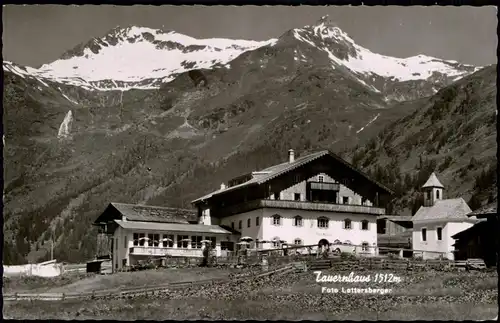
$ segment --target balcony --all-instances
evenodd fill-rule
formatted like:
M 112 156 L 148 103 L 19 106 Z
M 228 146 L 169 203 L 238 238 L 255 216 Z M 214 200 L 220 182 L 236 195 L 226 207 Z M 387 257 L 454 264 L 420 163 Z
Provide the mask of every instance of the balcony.
M 308 182 L 310 186 L 310 189 L 316 190 L 320 190 L 339 191 L 340 189 L 340 184 L 336 183 L 318 182 Z
M 139 246 L 139 247 L 135 246 L 135 247 L 130 248 L 130 255 L 153 256 L 163 256 L 186 257 L 202 257 L 202 249 L 174 248 L 150 247 L 143 247 Z
M 219 216 L 227 216 L 250 211 L 255 209 L 264 208 L 275 208 L 290 209 L 316 211 L 338 212 L 349 213 L 357 213 L 379 215 L 385 215 L 385 208 L 381 208 L 372 206 L 341 204 L 340 204 L 304 201 L 273 200 L 264 199 L 260 200 L 251 201 L 232 206 L 231 206 L 216 210 L 216 214 Z

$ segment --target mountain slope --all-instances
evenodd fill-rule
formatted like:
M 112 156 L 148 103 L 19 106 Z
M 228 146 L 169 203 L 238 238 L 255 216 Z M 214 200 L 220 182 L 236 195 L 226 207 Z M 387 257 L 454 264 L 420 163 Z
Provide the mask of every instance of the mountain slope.
M 427 179 L 431 172 L 435 171 L 445 187 L 445 197 L 464 197 L 473 209 L 485 203 L 496 199 L 496 172 L 497 164 L 496 123 L 497 119 L 496 102 L 496 65 L 487 67 L 439 91 L 436 95 L 421 102 L 422 107 L 405 117 L 390 124 L 376 137 L 363 147 L 357 147 L 350 153 L 354 163 L 380 180 L 391 183 L 398 193 L 394 202 L 394 212 L 414 212 L 421 204 L 420 187 Z

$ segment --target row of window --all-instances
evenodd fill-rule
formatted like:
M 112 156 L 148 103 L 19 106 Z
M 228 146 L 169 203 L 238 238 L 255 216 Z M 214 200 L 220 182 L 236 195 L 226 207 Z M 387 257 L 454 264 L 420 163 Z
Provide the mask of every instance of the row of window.
M 442 240 L 442 228 L 440 227 L 439 226 L 436 230 L 437 240 L 440 241 Z M 423 228 L 421 232 L 422 234 L 422 240 L 423 242 L 427 241 L 427 229 L 425 228 Z
M 275 248 L 279 248 L 281 243 L 279 242 L 281 241 L 279 237 L 275 237 L 272 241 Z M 368 251 L 369 249 L 369 243 L 367 242 L 363 242 L 362 245 L 362 251 Z M 294 239 L 294 245 L 303 245 L 303 240 L 299 238 L 295 238 L 297 239 Z M 339 241 L 341 240 L 335 240 L 334 244 L 343 244 Z M 351 244 L 351 242 L 349 241 L 345 243 L 347 244 Z
M 143 233 L 133 233 L 133 246 L 143 246 L 158 247 L 173 248 L 175 241 L 177 248 L 188 248 L 190 244 L 192 249 L 200 249 L 203 245 L 202 241 L 207 240 L 211 241 L 213 247 L 215 247 L 216 241 L 215 237 L 192 236 L 184 235 L 177 235 L 177 240 L 175 240 L 175 235 L 169 234 L 163 234 L 160 240 L 160 234 L 156 234 L 152 233 L 147 235 Z M 128 240 L 126 236 L 124 239 L 124 247 L 127 248 L 128 246 Z
M 317 227 L 322 228 L 328 228 L 329 226 L 330 219 L 329 219 L 325 217 L 319 217 L 317 220 Z M 293 225 L 299 227 L 303 226 L 303 218 L 300 216 L 295 216 L 294 218 Z M 282 220 L 281 216 L 277 215 L 274 215 L 272 219 L 272 224 L 275 225 L 281 225 L 281 220 Z M 346 229 L 352 229 L 352 221 L 349 219 L 344 219 L 343 222 L 343 228 Z M 369 221 L 365 220 L 361 221 L 361 230 L 369 230 Z
M 319 217 L 317 220 L 317 227 L 322 228 L 328 228 L 330 220 L 325 217 Z M 295 216 L 294 218 L 293 225 L 299 227 L 303 227 L 303 218 L 300 216 Z M 272 224 L 278 226 L 282 224 L 282 217 L 279 215 L 274 215 L 272 218 Z M 352 221 L 349 219 L 344 219 L 343 224 L 343 229 L 352 229 Z M 369 230 L 369 221 L 363 220 L 361 223 L 361 230 Z M 255 225 L 258 226 L 260 225 L 260 217 L 255 217 Z M 250 217 L 247 221 L 247 227 L 250 228 L 251 226 L 251 221 Z M 242 219 L 238 223 L 238 229 L 241 230 L 242 228 Z M 233 221 L 231 224 L 232 229 L 236 228 Z
M 301 201 L 301 194 L 299 193 L 294 193 L 294 201 Z M 349 197 L 345 196 L 342 196 L 342 204 L 349 204 Z M 281 198 L 279 193 L 274 193 L 273 195 L 273 199 L 276 200 L 280 200 Z M 362 203 L 363 206 L 367 200 L 363 198 Z M 335 200 L 331 201 L 334 202 L 335 202 Z
M 255 226 L 260 226 L 260 217 L 256 217 L 255 220 Z M 238 223 L 238 229 L 241 230 L 243 225 L 241 224 L 243 223 L 241 219 Z M 250 228 L 251 226 L 251 218 L 247 219 L 247 227 Z M 233 221 L 231 224 L 231 228 L 234 230 L 235 229 L 235 225 Z

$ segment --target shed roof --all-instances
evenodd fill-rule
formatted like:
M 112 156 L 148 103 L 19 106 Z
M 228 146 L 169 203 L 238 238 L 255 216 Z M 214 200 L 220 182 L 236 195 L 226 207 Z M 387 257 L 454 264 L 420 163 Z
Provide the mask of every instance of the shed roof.
M 386 219 L 390 221 L 397 222 L 403 222 L 412 221 L 414 217 L 410 216 L 400 216 L 380 215 L 382 216 L 377 216 L 377 219 Z
M 478 218 L 482 218 L 492 215 L 498 214 L 497 211 L 497 206 L 498 202 L 492 202 L 494 203 L 490 203 L 468 214 L 469 217 L 474 216 L 476 216 Z
M 165 231 L 174 232 L 185 232 L 200 233 L 223 234 L 230 234 L 230 232 L 216 225 L 191 224 L 171 223 L 153 223 L 149 222 L 129 221 L 115 220 L 116 223 L 121 227 L 125 229 L 138 230 Z
M 206 200 L 216 195 L 252 185 L 259 185 L 306 164 L 324 156 L 331 156 L 337 161 L 360 174 L 383 190 L 391 194 L 394 192 L 382 184 L 372 179 L 368 178 L 368 176 L 344 160 L 328 150 L 324 150 L 297 158 L 292 162 L 286 162 L 263 169 L 252 173 L 252 178 L 246 182 L 233 186 L 224 189 L 220 189 L 197 199 L 191 202 L 195 203 Z
M 407 244 L 412 238 L 412 230 L 405 230 L 407 231 L 400 232 L 396 234 L 377 234 L 377 243 L 380 245 L 402 244 Z
M 423 188 L 432 188 L 430 187 L 444 188 L 444 187 L 441 183 L 437 177 L 433 171 L 428 180 L 426 182 L 422 187 Z
M 96 223 L 100 222 L 106 218 L 107 220 L 111 220 L 109 215 L 106 214 L 112 209 L 116 210 L 129 221 L 142 221 L 166 223 L 182 223 L 186 224 L 197 219 L 197 212 L 194 210 L 165 207 L 142 205 L 111 202 L 104 212 L 99 216 L 95 222 Z M 112 218 L 116 220 L 116 217 Z
M 450 222 L 457 222 L 455 221 L 464 222 L 468 222 L 472 220 L 478 220 L 473 217 L 466 217 L 471 211 L 470 207 L 467 204 L 462 198 L 457 198 L 453 199 L 437 200 L 433 206 L 428 207 L 424 206 L 420 207 L 416 214 L 413 217 L 413 223 L 424 222 L 430 222 L 436 220 L 442 220 Z

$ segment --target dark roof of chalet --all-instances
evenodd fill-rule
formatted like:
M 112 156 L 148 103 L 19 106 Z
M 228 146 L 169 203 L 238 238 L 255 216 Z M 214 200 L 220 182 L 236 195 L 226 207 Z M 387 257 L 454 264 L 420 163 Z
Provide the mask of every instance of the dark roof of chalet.
M 490 215 L 498 214 L 497 211 L 497 202 L 493 202 L 486 205 L 468 214 L 469 217 L 474 216 L 481 218 Z
M 383 190 L 391 194 L 394 192 L 382 184 L 370 178 L 365 174 L 335 154 L 327 150 L 321 151 L 297 158 L 292 162 L 286 162 L 263 169 L 252 173 L 252 178 L 244 183 L 218 190 L 192 201 L 193 204 L 210 198 L 213 196 L 217 195 L 252 185 L 259 185 L 295 169 L 319 158 L 328 155 L 332 157 L 337 161 L 348 167 L 354 171 L 360 174 Z
M 128 204 L 112 202 L 108 206 L 104 212 L 96 219 L 95 223 L 101 222 L 109 208 L 113 208 L 116 210 L 129 221 L 157 222 L 164 223 L 177 223 L 186 224 L 197 219 L 197 212 L 193 210 L 176 208 L 153 206 L 132 204 Z

